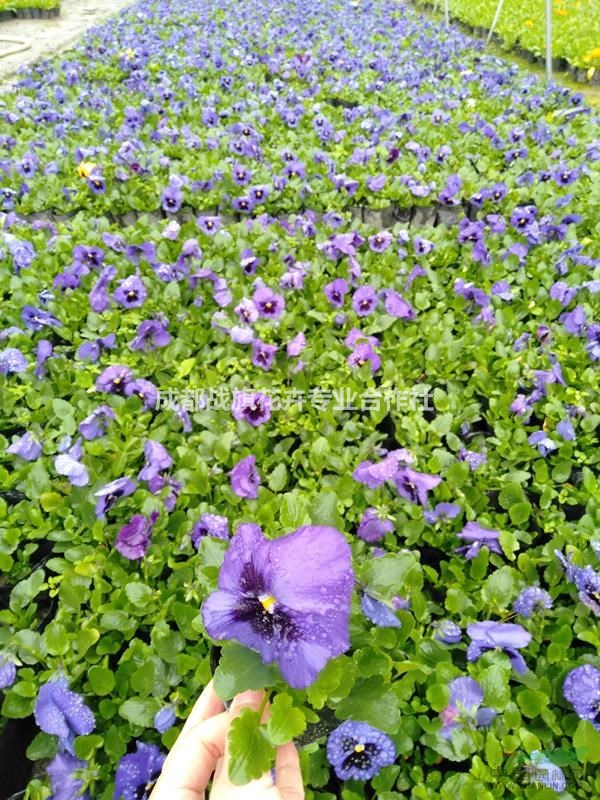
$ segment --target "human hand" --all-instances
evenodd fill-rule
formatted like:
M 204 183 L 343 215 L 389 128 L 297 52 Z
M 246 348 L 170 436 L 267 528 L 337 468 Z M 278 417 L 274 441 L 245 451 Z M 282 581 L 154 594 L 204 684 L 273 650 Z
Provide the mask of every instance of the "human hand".
M 270 772 L 244 786 L 237 786 L 231 783 L 228 776 L 229 758 L 227 735 L 232 721 L 247 707 L 258 712 L 264 697 L 264 692 L 245 692 L 235 697 L 229 711 L 225 711 L 222 701 L 217 697 L 211 681 L 200 696 L 164 764 L 161 775 L 152 792 L 150 800 L 204 800 L 206 789 L 214 773 L 210 800 L 303 800 L 304 792 L 297 751 L 292 742 L 278 748 L 274 781 Z

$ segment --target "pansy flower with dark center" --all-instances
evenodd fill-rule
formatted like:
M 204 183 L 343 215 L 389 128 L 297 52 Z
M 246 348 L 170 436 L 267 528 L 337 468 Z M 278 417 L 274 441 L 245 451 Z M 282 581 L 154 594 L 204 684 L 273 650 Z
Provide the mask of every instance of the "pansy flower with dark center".
M 327 758 L 333 767 L 338 778 L 345 780 L 349 779 L 366 781 L 374 777 L 384 767 L 394 763 L 396 756 L 395 746 L 391 738 L 383 732 L 366 723 L 347 720 L 331 733 L 327 742 Z
M 548 592 L 536 586 L 529 586 L 522 590 L 516 599 L 513 604 L 513 611 L 518 614 L 527 618 L 531 618 L 535 613 L 539 613 L 552 608 L 552 599 Z
M 206 512 L 201 515 L 200 519 L 194 526 L 191 537 L 192 544 L 197 550 L 201 539 L 207 535 L 226 540 L 229 538 L 229 523 L 227 517 Z
M 143 282 L 138 275 L 133 275 L 119 282 L 113 296 L 116 302 L 127 308 L 132 308 L 141 307 L 144 303 L 147 297 L 147 290 Z
M 280 316 L 284 309 L 285 305 L 283 298 L 275 293 L 267 287 L 260 287 L 255 292 L 252 299 L 255 306 L 260 316 L 267 319 L 274 319 Z
M 117 767 L 113 800 L 148 800 L 154 786 L 160 775 L 165 758 L 156 745 L 138 742 L 136 752 L 128 754 L 122 757 Z
M 428 502 L 428 492 L 438 486 L 443 479 L 439 476 L 426 474 L 414 470 L 409 467 L 400 467 L 393 476 L 393 480 L 400 495 L 411 502 L 418 505 L 426 506 Z
M 135 350 L 148 352 L 160 347 L 165 347 L 170 343 L 171 337 L 167 330 L 164 322 L 156 319 L 142 321 L 138 327 L 137 333 L 130 346 L 132 350 Z
M 126 397 L 137 396 L 143 404 L 143 410 L 153 409 L 157 408 L 158 402 L 158 390 L 152 382 L 142 378 L 138 378 L 128 383 L 125 389 Z
M 468 561 L 476 557 L 483 546 L 487 547 L 492 552 L 502 554 L 499 542 L 499 532 L 495 530 L 482 527 L 479 523 L 472 521 L 466 524 L 461 532 L 456 534 L 458 538 L 460 538 L 468 544 L 458 547 L 455 552 L 464 555 Z
M 218 640 L 233 639 L 258 651 L 265 663 L 277 662 L 286 681 L 294 688 L 304 688 L 311 684 L 330 659 L 346 651 L 349 646 L 349 616 L 354 577 L 349 546 L 341 533 L 332 527 L 306 526 L 271 542 L 265 538 L 259 526 L 252 524 L 244 524 L 239 526 L 227 552 L 219 576 L 219 590 L 209 595 L 202 608 L 204 623 L 210 636 Z
M 488 621 L 470 624 L 467 628 L 467 632 L 471 639 L 467 652 L 467 658 L 469 662 L 476 661 L 486 651 L 491 650 L 505 652 L 509 657 L 512 665 L 516 672 L 524 674 L 527 669 L 525 662 L 518 650 L 528 645 L 532 638 L 531 634 L 518 624 Z
M 600 732 L 600 669 L 590 664 L 584 664 L 573 669 L 567 674 L 563 687 L 563 694 L 565 698 L 574 708 L 580 719 L 589 720 Z
M 265 394 L 257 392 L 252 393 L 242 392 L 236 392 L 232 404 L 232 413 L 234 418 L 238 420 L 242 420 L 255 427 L 265 423 L 271 418 L 271 404 L 270 397 Z
M 575 585 L 578 591 L 578 595 L 581 602 L 593 611 L 596 617 L 600 617 L 600 573 L 596 572 L 592 567 L 588 565 L 582 568 L 578 567 L 572 563 L 570 555 L 567 559 L 559 550 L 555 550 L 555 554 L 558 558 L 565 569 L 567 580 Z
M 96 390 L 114 394 L 124 395 L 128 384 L 133 380 L 133 375 L 131 371 L 128 367 L 121 365 L 113 365 L 108 367 L 100 374 L 96 380 Z
M 337 308 L 343 307 L 344 303 L 344 299 L 349 290 L 348 284 L 346 280 L 342 278 L 338 278 L 325 286 L 324 292 L 331 305 Z
M 113 481 L 105 485 L 95 492 L 94 496 L 98 498 L 96 506 L 96 514 L 98 518 L 103 519 L 107 511 L 111 509 L 119 498 L 125 497 L 130 495 L 135 491 L 137 484 L 130 479 L 124 476 Z
M 278 350 L 278 346 L 265 343 L 258 339 L 254 339 L 252 346 L 252 364 L 255 366 L 267 371 L 270 370 Z
M 256 499 L 258 496 L 258 488 L 260 484 L 260 477 L 256 469 L 256 459 L 254 455 L 249 455 L 238 462 L 233 468 L 230 473 L 231 487 L 233 491 L 237 496 L 248 499 Z
M 360 317 L 368 316 L 374 311 L 378 303 L 378 296 L 374 289 L 370 286 L 362 286 L 354 292 L 352 300 L 352 306 L 357 315 Z

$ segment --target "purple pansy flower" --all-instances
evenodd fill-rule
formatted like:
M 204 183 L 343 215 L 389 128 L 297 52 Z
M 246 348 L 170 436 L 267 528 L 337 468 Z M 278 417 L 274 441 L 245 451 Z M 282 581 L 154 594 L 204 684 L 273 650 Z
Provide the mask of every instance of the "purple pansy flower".
M 161 471 L 167 470 L 172 466 L 173 461 L 167 450 L 161 443 L 150 439 L 145 442 L 144 446 L 145 464 L 138 476 L 138 480 L 150 481 L 158 476 Z
M 104 518 L 106 512 L 112 508 L 117 499 L 131 495 L 135 491 L 137 484 L 126 476 L 113 480 L 113 481 L 105 485 L 95 492 L 94 496 L 98 498 L 95 511 L 98 518 Z
M 485 546 L 492 552 L 502 554 L 498 538 L 500 533 L 495 530 L 482 527 L 479 523 L 472 521 L 466 524 L 461 532 L 455 535 L 459 538 L 468 543 L 458 548 L 454 551 L 465 556 L 466 560 L 470 560 L 476 557 L 480 551 L 481 547 Z
M 424 519 L 430 524 L 434 524 L 437 522 L 442 522 L 456 518 L 459 514 L 461 510 L 460 506 L 456 504 L 442 502 L 436 505 L 432 511 L 424 511 Z
M 53 354 L 53 347 L 50 341 L 45 339 L 38 341 L 36 348 L 36 365 L 34 371 L 35 376 L 40 379 L 44 378 L 46 371 L 46 363 Z
M 25 323 L 26 327 L 35 332 L 41 330 L 45 327 L 57 327 L 62 324 L 58 319 L 48 312 L 30 305 L 27 305 L 22 308 L 21 318 Z
M 160 775 L 165 758 L 156 745 L 137 742 L 136 752 L 128 754 L 122 757 L 117 767 L 115 779 L 115 788 L 113 800 L 147 800 L 155 783 Z
M 0 690 L 11 687 L 15 682 L 17 673 L 15 663 L 3 656 L 4 657 L 0 657 Z
M 110 283 L 117 274 L 117 270 L 114 266 L 110 265 L 103 268 L 97 280 L 91 290 L 89 296 L 89 301 L 91 309 L 97 313 L 101 313 L 108 309 L 110 305 L 110 299 L 107 290 Z
M 453 732 L 468 726 L 486 726 L 490 724 L 496 715 L 495 711 L 487 707 L 480 708 L 483 698 L 483 691 L 478 683 L 472 678 L 465 676 L 452 680 L 449 685 L 450 693 L 449 705 L 440 713 L 442 724 L 441 736 L 445 738 L 450 738 Z
M 230 473 L 231 487 L 233 491 L 237 496 L 249 499 L 256 499 L 258 496 L 258 488 L 260 484 L 260 478 L 256 468 L 256 459 L 254 455 L 250 455 L 239 461 L 233 468 Z
M 567 674 L 563 686 L 563 694 L 566 700 L 571 703 L 580 718 L 589 721 L 600 731 L 600 669 L 590 664 L 584 664 L 573 669 Z
M 491 621 L 473 623 L 467 627 L 467 632 L 471 639 L 467 652 L 467 659 L 471 662 L 475 661 L 485 652 L 489 650 L 503 651 L 507 654 L 515 671 L 521 674 L 525 673 L 527 668 L 524 660 L 518 650 L 528 645 L 531 639 L 531 634 L 520 625 L 512 623 L 506 623 Z
M 337 776 L 340 780 L 369 780 L 376 775 L 384 767 L 393 764 L 396 758 L 396 749 L 393 741 L 388 735 L 366 723 L 350 720 L 346 720 L 329 735 L 327 743 L 327 757 L 334 769 Z
M 457 644 L 461 641 L 462 635 L 462 631 L 459 625 L 450 620 L 446 619 L 440 621 L 435 624 L 436 631 L 435 635 L 435 639 L 440 642 L 446 644 Z
M 347 650 L 349 646 L 349 621 L 351 594 L 354 582 L 350 548 L 341 533 L 332 527 L 306 526 L 273 541 L 267 541 L 258 525 L 244 524 L 239 527 L 226 554 L 219 576 L 219 590 L 208 597 L 201 610 L 208 634 L 217 640 L 234 639 L 258 651 L 265 663 L 277 662 L 286 681 L 294 688 L 304 688 L 312 683 L 329 660 Z
M 77 773 L 86 769 L 87 763 L 66 752 L 59 752 L 45 769 L 50 779 L 52 790 L 52 800 L 89 800 L 88 792 L 82 793 L 84 782 L 81 778 L 77 777 Z
M 128 383 L 133 380 L 133 374 L 128 367 L 121 365 L 113 365 L 106 368 L 98 377 L 95 384 L 97 390 L 113 394 L 124 394 Z
M 79 441 L 65 452 L 61 452 L 54 460 L 54 466 L 57 473 L 67 477 L 72 485 L 80 487 L 85 486 L 89 483 L 89 476 L 86 468 L 80 461 L 82 455 L 81 440 L 77 440 Z
M 364 317 L 370 315 L 376 308 L 378 301 L 378 297 L 376 291 L 369 285 L 358 288 L 354 293 L 352 299 L 352 306 L 354 310 L 359 317 Z
M 353 473 L 353 479 L 366 485 L 371 489 L 376 488 L 384 483 L 388 480 L 394 479 L 398 472 L 401 464 L 410 464 L 414 462 L 412 455 L 405 449 L 398 449 L 387 453 L 385 457 L 378 463 L 374 463 L 370 461 L 361 462 Z
M 102 437 L 106 432 L 110 420 L 116 418 L 114 411 L 107 405 L 100 405 L 78 425 L 78 430 L 82 437 L 87 440 L 91 440 Z
M 279 347 L 275 345 L 268 344 L 258 339 L 254 339 L 252 343 L 252 364 L 257 367 L 261 368 L 266 371 L 270 370 Z
M 28 367 L 28 363 L 22 352 L 16 348 L 6 348 L 0 352 L 0 374 L 6 375 L 10 373 L 20 373 L 26 371 Z
M 388 289 L 383 291 L 385 310 L 387 314 L 399 319 L 415 319 L 416 313 L 410 304 L 398 292 Z
M 287 345 L 286 349 L 286 353 L 288 357 L 293 358 L 298 357 L 306 347 L 306 338 L 304 332 L 299 332 Z
M 271 404 L 270 397 L 265 394 L 257 392 L 253 393 L 241 392 L 236 392 L 232 404 L 232 414 L 235 419 L 244 421 L 255 427 L 265 423 L 271 418 Z
M 373 349 L 370 343 L 360 343 L 355 346 L 353 351 L 348 358 L 348 365 L 352 368 L 359 368 L 369 363 L 373 375 L 381 368 L 381 358 Z
M 513 611 L 518 614 L 527 618 L 531 618 L 536 613 L 542 612 L 543 610 L 552 608 L 552 599 L 548 592 L 536 586 L 529 586 L 522 590 L 516 599 L 513 604 Z
M 132 275 L 125 279 L 120 281 L 113 295 L 114 300 L 126 308 L 135 308 L 143 305 L 147 297 L 147 290 L 143 282 L 140 277 L 136 275 Z
M 348 282 L 342 278 L 338 278 L 325 286 L 324 291 L 325 295 L 330 303 L 332 305 L 337 308 L 343 307 L 344 303 L 344 299 L 349 290 Z
M 559 559 L 565 569 L 567 580 L 575 585 L 578 591 L 578 595 L 581 602 L 593 611 L 594 615 L 600 618 L 600 573 L 597 572 L 589 565 L 583 568 L 575 566 L 571 561 L 571 557 L 567 558 L 558 550 L 555 550 L 555 554 Z
M 157 348 L 166 346 L 171 342 L 171 337 L 166 328 L 164 323 L 156 318 L 152 320 L 146 320 L 141 323 L 138 328 L 137 333 L 131 344 L 131 349 L 141 351 L 151 351 Z
M 275 293 L 270 289 L 266 287 L 260 287 L 254 292 L 252 300 L 256 309 L 261 317 L 268 319 L 275 319 L 281 315 L 285 307 L 284 298 Z
M 566 441 L 573 441 L 576 437 L 574 428 L 570 420 L 565 418 L 559 422 L 556 428 L 557 433 Z
M 144 558 L 150 545 L 152 532 L 155 523 L 158 518 L 158 512 L 152 512 L 149 518 L 141 514 L 133 515 L 129 523 L 121 527 L 115 542 L 115 548 L 122 556 L 129 560 L 138 560 Z
M 152 382 L 142 378 L 138 378 L 128 383 L 125 388 L 126 397 L 137 396 L 143 404 L 143 410 L 154 409 L 158 407 L 158 390 Z
M 531 445 L 535 445 L 541 455 L 545 457 L 558 448 L 558 445 L 549 437 L 545 431 L 541 430 L 533 433 L 528 437 L 528 441 Z
M 40 729 L 46 733 L 59 737 L 62 748 L 74 755 L 73 742 L 75 737 L 90 734 L 95 728 L 95 719 L 93 713 L 86 705 L 82 697 L 69 689 L 68 680 L 63 676 L 59 676 L 47 682 L 40 688 L 34 710 L 35 720 Z
M 426 507 L 428 501 L 428 492 L 438 486 L 443 479 L 439 476 L 431 475 L 415 471 L 409 467 L 402 467 L 397 470 L 397 473 L 392 477 L 400 495 L 414 504 L 419 504 Z
M 175 710 L 172 705 L 167 705 L 160 709 L 155 715 L 153 723 L 154 728 L 158 733 L 163 734 L 171 728 L 172 728 L 176 721 L 176 715 Z
M 487 458 L 486 454 L 468 450 L 463 447 L 459 450 L 458 457 L 459 460 L 467 463 L 471 471 L 474 471 L 486 463 Z
M 366 591 L 362 593 L 361 602 L 361 609 L 366 618 L 379 627 L 401 627 L 401 623 L 395 615 L 393 610 L 385 603 L 376 599 Z
M 378 541 L 388 533 L 394 531 L 394 524 L 391 520 L 380 516 L 376 508 L 368 508 L 363 514 L 357 529 L 357 536 L 370 543 Z
M 229 537 L 229 523 L 227 517 L 211 513 L 203 513 L 199 521 L 195 524 L 192 532 L 191 539 L 193 546 L 198 549 L 201 538 L 208 535 L 227 540 Z
M 42 445 L 31 433 L 27 432 L 18 439 L 13 442 L 6 450 L 7 454 L 16 455 L 27 461 L 35 461 L 40 455 L 42 451 Z
M 393 235 L 387 231 L 381 231 L 369 237 L 368 242 L 370 250 L 377 253 L 381 253 L 388 249 L 388 247 L 393 243 Z

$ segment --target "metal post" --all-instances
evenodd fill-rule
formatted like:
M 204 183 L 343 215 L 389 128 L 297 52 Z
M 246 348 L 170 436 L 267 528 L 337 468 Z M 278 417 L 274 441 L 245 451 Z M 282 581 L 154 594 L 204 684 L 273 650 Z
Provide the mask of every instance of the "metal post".
M 499 20 L 500 15 L 504 4 L 504 0 L 499 0 L 495 13 L 486 41 L 486 46 L 489 45 Z
M 445 24 L 446 28 L 450 28 L 449 7 L 449 0 L 444 0 L 444 6 Z
M 546 76 L 548 81 L 552 81 L 552 0 L 546 0 Z

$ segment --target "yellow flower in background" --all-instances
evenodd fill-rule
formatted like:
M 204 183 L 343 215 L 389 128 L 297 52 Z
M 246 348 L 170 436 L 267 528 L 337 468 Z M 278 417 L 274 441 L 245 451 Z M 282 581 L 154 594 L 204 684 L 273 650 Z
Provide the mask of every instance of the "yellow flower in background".
M 593 49 L 590 54 L 591 56 L 591 58 L 596 58 L 600 59 L 600 47 L 597 47 Z
M 79 164 L 77 168 L 77 172 L 78 176 L 84 178 L 88 178 L 97 166 L 95 162 L 86 162 L 84 161 Z
M 130 48 L 128 48 L 125 52 L 126 57 L 130 60 L 131 60 L 134 58 L 135 54 L 134 50 Z
M 524 23 L 525 27 L 529 28 L 533 27 L 534 23 L 533 20 L 529 19 L 528 19 L 524 21 Z

